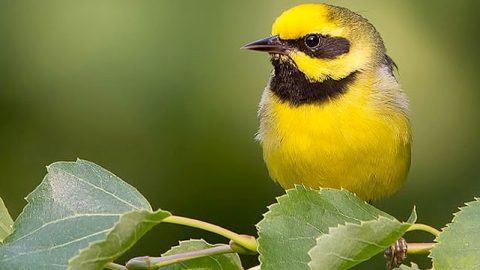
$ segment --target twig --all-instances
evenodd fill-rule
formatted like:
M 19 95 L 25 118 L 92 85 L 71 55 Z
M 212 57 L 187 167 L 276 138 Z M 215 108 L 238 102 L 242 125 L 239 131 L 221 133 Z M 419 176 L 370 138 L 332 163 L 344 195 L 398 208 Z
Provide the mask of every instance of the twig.
M 408 248 L 407 253 L 410 254 L 429 254 L 431 249 L 433 248 L 434 243 L 408 243 Z
M 239 245 L 253 252 L 257 252 L 257 242 L 254 236 L 241 235 L 227 229 L 221 227 L 217 225 L 211 224 L 206 222 L 184 217 L 176 216 L 171 216 L 166 218 L 161 222 L 183 225 L 197 228 L 212 232 L 218 234 L 227 238 L 233 241 Z
M 201 250 L 182 253 L 167 256 L 159 257 L 150 257 L 146 256 L 144 257 L 138 257 L 134 258 L 127 262 L 126 266 L 129 270 L 152 269 L 156 269 L 164 266 L 197 258 L 201 257 L 219 255 L 219 254 L 234 253 L 235 251 L 228 245 L 223 245 L 214 247 Z
M 126 270 L 128 269 L 124 266 L 116 263 L 111 262 L 109 263 L 108 264 L 104 266 L 104 268 L 112 270 Z
M 440 231 L 428 225 L 422 224 L 414 224 L 410 226 L 410 227 L 407 231 L 407 232 L 414 231 L 424 231 L 429 233 L 435 236 L 436 237 L 441 233 Z

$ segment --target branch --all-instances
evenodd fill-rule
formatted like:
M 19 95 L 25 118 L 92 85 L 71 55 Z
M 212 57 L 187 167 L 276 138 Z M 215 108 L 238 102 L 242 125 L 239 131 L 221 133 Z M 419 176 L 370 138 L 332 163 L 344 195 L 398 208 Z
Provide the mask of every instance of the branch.
M 161 257 L 147 257 L 149 256 L 142 257 L 138 257 L 134 258 L 127 262 L 126 269 L 132 270 L 149 269 L 157 269 L 164 266 L 189 260 L 201 257 L 210 256 L 235 252 L 228 244 L 201 250 L 182 253 Z
M 424 231 L 429 233 L 435 236 L 436 237 L 441 233 L 440 231 L 428 225 L 422 224 L 413 224 L 407 231 L 407 232 L 414 231 Z
M 431 249 L 434 247 L 432 246 L 436 243 L 408 243 L 408 247 L 407 252 L 409 254 L 429 254 Z
M 108 264 L 104 266 L 104 268 L 112 270 L 127 270 L 127 268 L 125 266 L 111 262 L 109 263 Z
M 237 244 L 252 252 L 257 252 L 257 242 L 254 236 L 241 235 L 219 226 L 202 221 L 197 220 L 189 218 L 177 216 L 172 216 L 165 218 L 162 222 L 182 225 L 201 229 L 215 233 L 225 237 L 231 240 Z

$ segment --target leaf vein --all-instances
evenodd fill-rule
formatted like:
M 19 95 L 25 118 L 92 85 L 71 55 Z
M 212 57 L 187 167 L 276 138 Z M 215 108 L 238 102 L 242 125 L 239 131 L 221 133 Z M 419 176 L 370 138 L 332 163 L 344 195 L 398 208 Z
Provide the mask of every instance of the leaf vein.
M 115 194 L 108 191 L 85 180 L 79 177 L 78 176 L 64 170 L 61 171 L 77 179 L 82 182 L 95 188 L 113 197 L 119 201 L 135 209 L 135 210 L 139 210 L 141 209 L 131 203 L 119 197 Z
M 110 230 L 111 229 L 107 229 L 107 230 L 100 231 L 93 234 L 91 234 L 78 238 L 75 239 L 71 241 L 58 245 L 45 249 L 36 250 L 31 252 L 19 253 L 15 256 L 10 257 L 5 259 L 3 262 L 4 262 L 20 257 L 27 255 L 35 254 L 53 250 L 64 247 L 76 242 L 87 239 L 94 236 L 104 233 Z
M 14 241 L 17 241 L 21 240 L 29 236 L 46 227 L 50 225 L 76 218 L 80 217 L 99 216 L 121 216 L 118 214 L 100 213 L 98 214 L 82 214 L 69 216 L 59 219 L 55 220 L 42 224 L 42 226 L 41 226 L 27 234 L 22 236 L 19 238 Z

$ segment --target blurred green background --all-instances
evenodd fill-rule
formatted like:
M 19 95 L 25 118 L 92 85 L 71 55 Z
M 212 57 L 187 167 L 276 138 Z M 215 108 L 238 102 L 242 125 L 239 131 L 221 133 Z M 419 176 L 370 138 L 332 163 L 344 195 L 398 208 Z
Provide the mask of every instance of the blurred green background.
M 255 234 L 254 227 L 269 204 L 283 191 L 270 180 L 262 160 L 260 146 L 253 140 L 257 127 L 257 104 L 271 69 L 267 55 L 238 50 L 243 44 L 267 36 L 273 21 L 282 11 L 303 1 L 2 1 L 0 8 L 0 194 L 15 217 L 25 205 L 23 198 L 39 184 L 49 163 L 60 160 L 87 159 L 106 167 L 140 190 L 155 205 L 181 215 L 203 219 L 243 233 Z M 478 65 L 480 61 L 478 15 L 478 1 L 410 1 L 333 1 L 329 3 L 345 6 L 367 17 L 382 34 L 390 54 L 400 67 L 399 79 L 411 100 L 414 139 L 412 167 L 408 183 L 395 195 L 376 203 L 377 206 L 402 219 L 407 217 L 413 206 L 417 206 L 420 222 L 442 227 L 462 203 L 480 195 L 479 86 Z M 212 242 L 225 242 L 225 240 L 207 233 L 171 225 L 160 225 L 122 259 L 138 255 L 158 255 L 181 239 L 203 237 Z M 384 269 L 381 257 L 360 269 Z M 428 236 L 420 234 L 406 240 L 431 240 Z M 256 263 L 254 257 L 246 259 L 246 266 Z

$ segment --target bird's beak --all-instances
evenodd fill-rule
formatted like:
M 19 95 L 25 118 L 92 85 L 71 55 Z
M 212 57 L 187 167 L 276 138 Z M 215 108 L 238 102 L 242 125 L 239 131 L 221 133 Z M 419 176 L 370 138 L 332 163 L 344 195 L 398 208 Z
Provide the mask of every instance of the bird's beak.
M 246 44 L 240 49 L 245 49 L 258 51 L 267 52 L 273 54 L 286 54 L 288 47 L 283 44 L 278 36 L 273 36 L 266 38 Z

